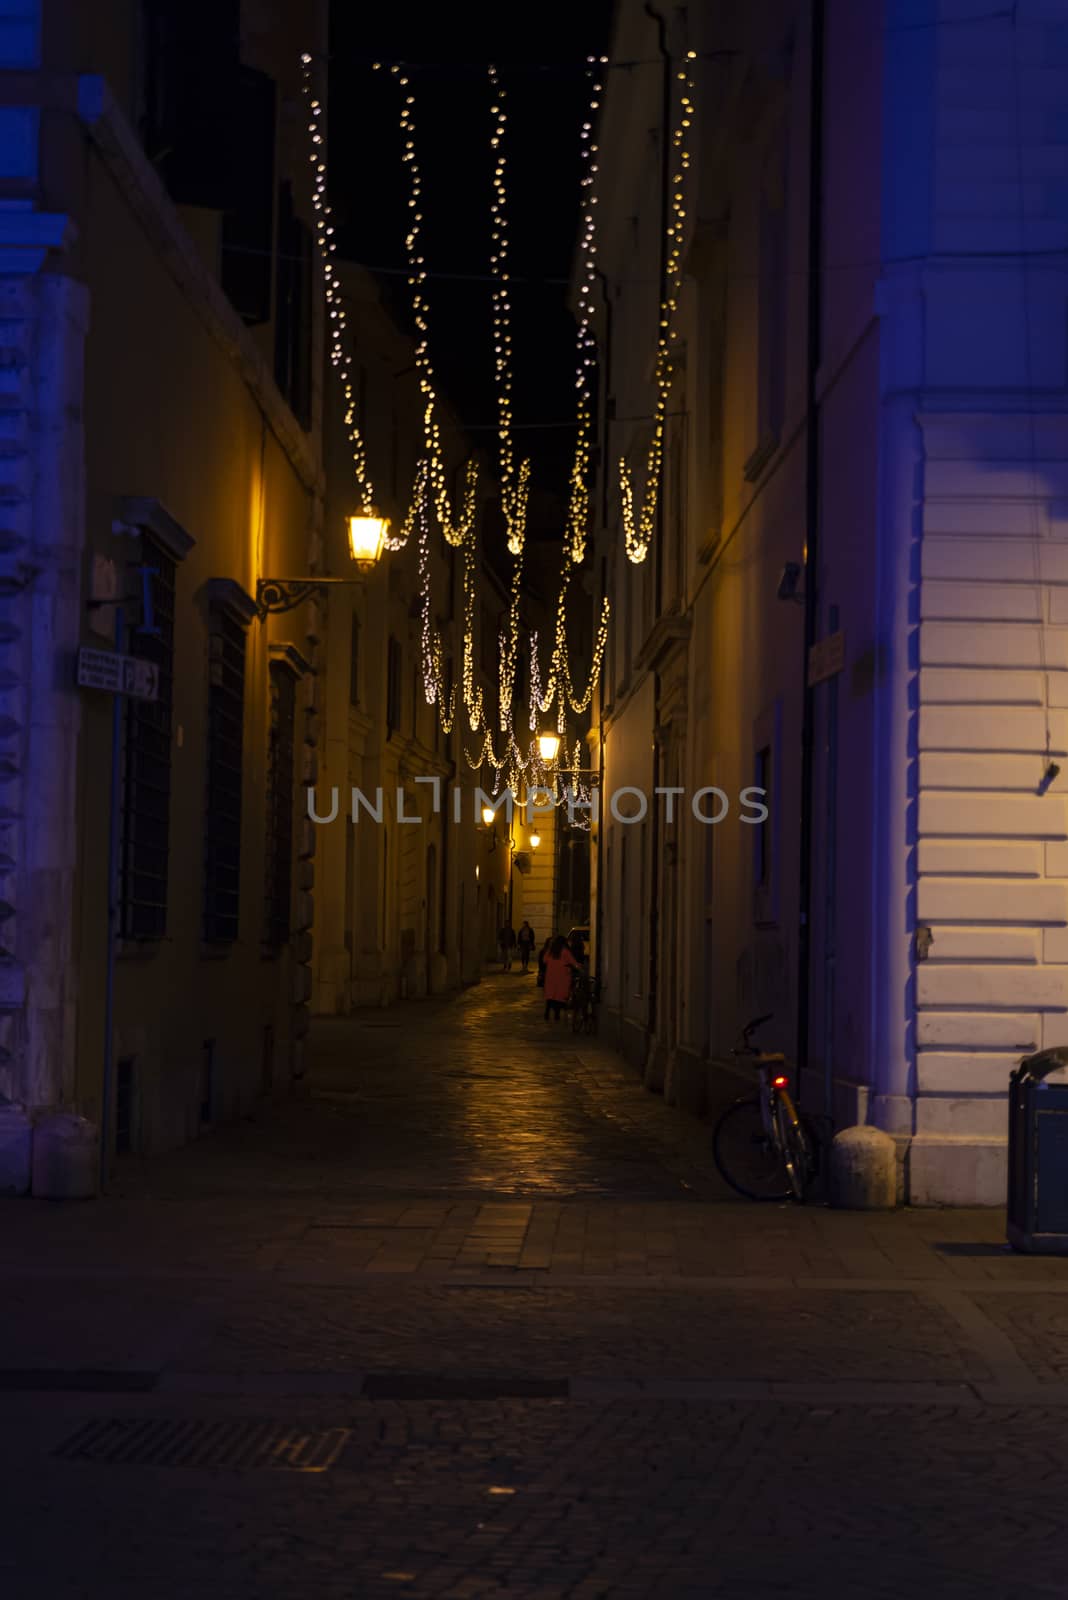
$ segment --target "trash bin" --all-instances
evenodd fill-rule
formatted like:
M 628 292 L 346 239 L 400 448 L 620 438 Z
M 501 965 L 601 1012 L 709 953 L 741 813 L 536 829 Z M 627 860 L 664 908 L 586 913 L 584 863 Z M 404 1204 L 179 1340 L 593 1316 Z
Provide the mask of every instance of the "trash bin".
M 1009 1105 L 1007 1239 L 1014 1249 L 1028 1253 L 1068 1254 L 1068 1084 L 1050 1084 L 1046 1080 L 1050 1073 L 1068 1065 L 1068 1046 L 1060 1046 L 1023 1059 L 1010 1076 Z

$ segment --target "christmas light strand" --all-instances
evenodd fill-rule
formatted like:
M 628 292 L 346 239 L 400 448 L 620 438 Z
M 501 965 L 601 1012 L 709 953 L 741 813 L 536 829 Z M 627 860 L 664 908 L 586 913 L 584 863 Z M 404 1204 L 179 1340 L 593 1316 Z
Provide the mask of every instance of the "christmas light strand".
M 582 201 L 578 251 L 580 263 L 577 318 L 576 441 L 571 473 L 567 533 L 572 561 L 578 566 L 584 558 L 589 525 L 590 507 L 589 479 L 592 424 L 591 378 L 596 366 L 596 343 L 592 326 L 596 267 L 595 186 L 598 147 L 594 139 L 596 113 L 600 105 L 603 88 L 598 67 L 606 59 L 589 56 L 588 76 L 592 84 L 589 108 L 581 130 Z
M 375 515 L 373 485 L 368 475 L 366 449 L 357 418 L 352 376 L 352 360 L 346 343 L 347 319 L 334 262 L 336 244 L 332 213 L 327 197 L 325 136 L 323 130 L 323 104 L 313 95 L 311 54 L 303 53 L 301 57 L 303 94 L 310 118 L 307 128 L 312 146 L 309 161 L 312 167 L 313 191 L 317 249 L 324 277 L 331 365 L 339 374 L 345 401 L 344 422 L 351 451 L 362 513 L 366 516 Z
M 476 541 L 472 531 L 465 539 L 463 547 L 464 570 L 463 575 L 463 633 L 462 682 L 463 704 L 467 711 L 470 730 L 476 733 L 482 725 L 483 713 L 483 692 L 475 683 L 475 651 L 474 628 L 476 582 Z
M 530 464 L 526 459 L 516 468 L 513 443 L 511 310 L 508 265 L 508 236 L 505 139 L 507 120 L 505 93 L 495 65 L 491 64 L 487 68 L 493 103 L 490 108 L 495 124 L 490 142 L 494 157 L 490 211 L 491 237 L 492 312 L 495 380 L 498 404 L 499 473 L 502 510 L 506 526 L 508 551 L 516 558 L 522 554 L 525 534 Z
M 691 161 L 687 138 L 693 122 L 694 85 L 689 64 L 696 60 L 696 52 L 688 51 L 686 69 L 675 73 L 679 88 L 679 121 L 671 136 L 677 164 L 671 178 L 664 297 L 660 302 L 655 370 L 655 395 L 653 433 L 646 460 L 645 488 L 640 508 L 636 511 L 633 478 L 625 457 L 619 462 L 622 517 L 626 551 L 629 561 L 638 565 L 646 559 L 655 528 L 664 450 L 665 418 L 673 374 L 673 348 L 678 336 L 675 322 L 681 290 L 681 262 L 685 228 L 685 180 Z
M 462 545 L 473 527 L 477 506 L 477 462 L 472 458 L 467 463 L 459 511 L 452 508 L 447 485 L 447 472 L 441 426 L 437 416 L 438 402 L 429 350 L 429 308 L 423 288 L 426 280 L 425 259 L 419 252 L 423 218 L 421 206 L 422 188 L 415 143 L 414 97 L 409 76 L 395 64 L 390 70 L 404 94 L 400 115 L 400 127 L 404 145 L 402 160 L 409 168 L 409 226 L 405 241 L 408 265 L 408 283 L 412 293 L 413 316 L 418 335 L 415 350 L 415 360 L 424 406 L 424 439 L 428 459 L 431 495 L 444 536 L 455 547 Z
M 446 736 L 452 731 L 455 715 L 455 686 L 450 686 L 447 693 L 444 678 L 443 649 L 440 636 L 431 622 L 430 525 L 428 498 L 426 493 L 427 465 L 424 461 L 420 466 L 417 482 L 419 534 L 418 546 L 421 604 L 421 645 L 424 698 L 428 705 L 437 707 L 440 724 Z

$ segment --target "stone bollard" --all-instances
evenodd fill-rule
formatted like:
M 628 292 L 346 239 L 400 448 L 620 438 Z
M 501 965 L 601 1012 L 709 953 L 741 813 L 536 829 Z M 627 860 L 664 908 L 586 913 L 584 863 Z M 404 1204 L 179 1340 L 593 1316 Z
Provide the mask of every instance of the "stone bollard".
M 831 1205 L 838 1208 L 865 1210 L 894 1209 L 897 1204 L 897 1157 L 895 1141 L 888 1133 L 871 1126 L 858 1126 L 843 1130 L 834 1136 L 830 1152 L 829 1195 Z
M 32 1165 L 32 1192 L 34 1197 L 58 1200 L 90 1198 L 97 1193 L 99 1174 L 99 1130 L 91 1121 L 70 1113 L 56 1112 L 43 1117 L 37 1123 L 34 1130 Z

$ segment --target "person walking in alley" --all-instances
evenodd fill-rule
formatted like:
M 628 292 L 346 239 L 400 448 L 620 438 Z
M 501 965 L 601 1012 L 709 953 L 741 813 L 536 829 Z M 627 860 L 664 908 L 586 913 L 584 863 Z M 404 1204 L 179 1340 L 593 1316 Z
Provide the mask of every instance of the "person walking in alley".
M 498 937 L 502 958 L 502 969 L 505 973 L 511 970 L 513 959 L 513 953 L 516 943 L 516 934 L 511 924 L 508 920 L 502 925 Z
M 570 1000 L 572 973 L 579 965 L 572 955 L 563 936 L 558 936 L 553 940 L 545 961 L 545 978 L 544 982 L 545 1000 L 545 1021 L 549 1020 L 551 1010 L 555 1020 L 559 1022 L 562 1008 Z
M 535 935 L 528 921 L 524 920 L 518 932 L 517 938 L 521 963 L 521 972 L 526 973 L 529 968 L 529 962 L 535 941 Z

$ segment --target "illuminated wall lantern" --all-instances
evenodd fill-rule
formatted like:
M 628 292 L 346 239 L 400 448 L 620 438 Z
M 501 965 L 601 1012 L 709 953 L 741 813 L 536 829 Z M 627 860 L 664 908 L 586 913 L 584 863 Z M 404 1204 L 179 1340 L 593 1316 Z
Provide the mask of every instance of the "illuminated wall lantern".
M 366 574 L 373 570 L 381 556 L 389 521 L 373 510 L 366 513 L 351 515 L 347 519 L 350 553 L 360 572 Z
M 542 760 L 547 764 L 553 762 L 557 756 L 560 744 L 560 736 L 550 732 L 539 735 L 538 742 L 539 750 Z

